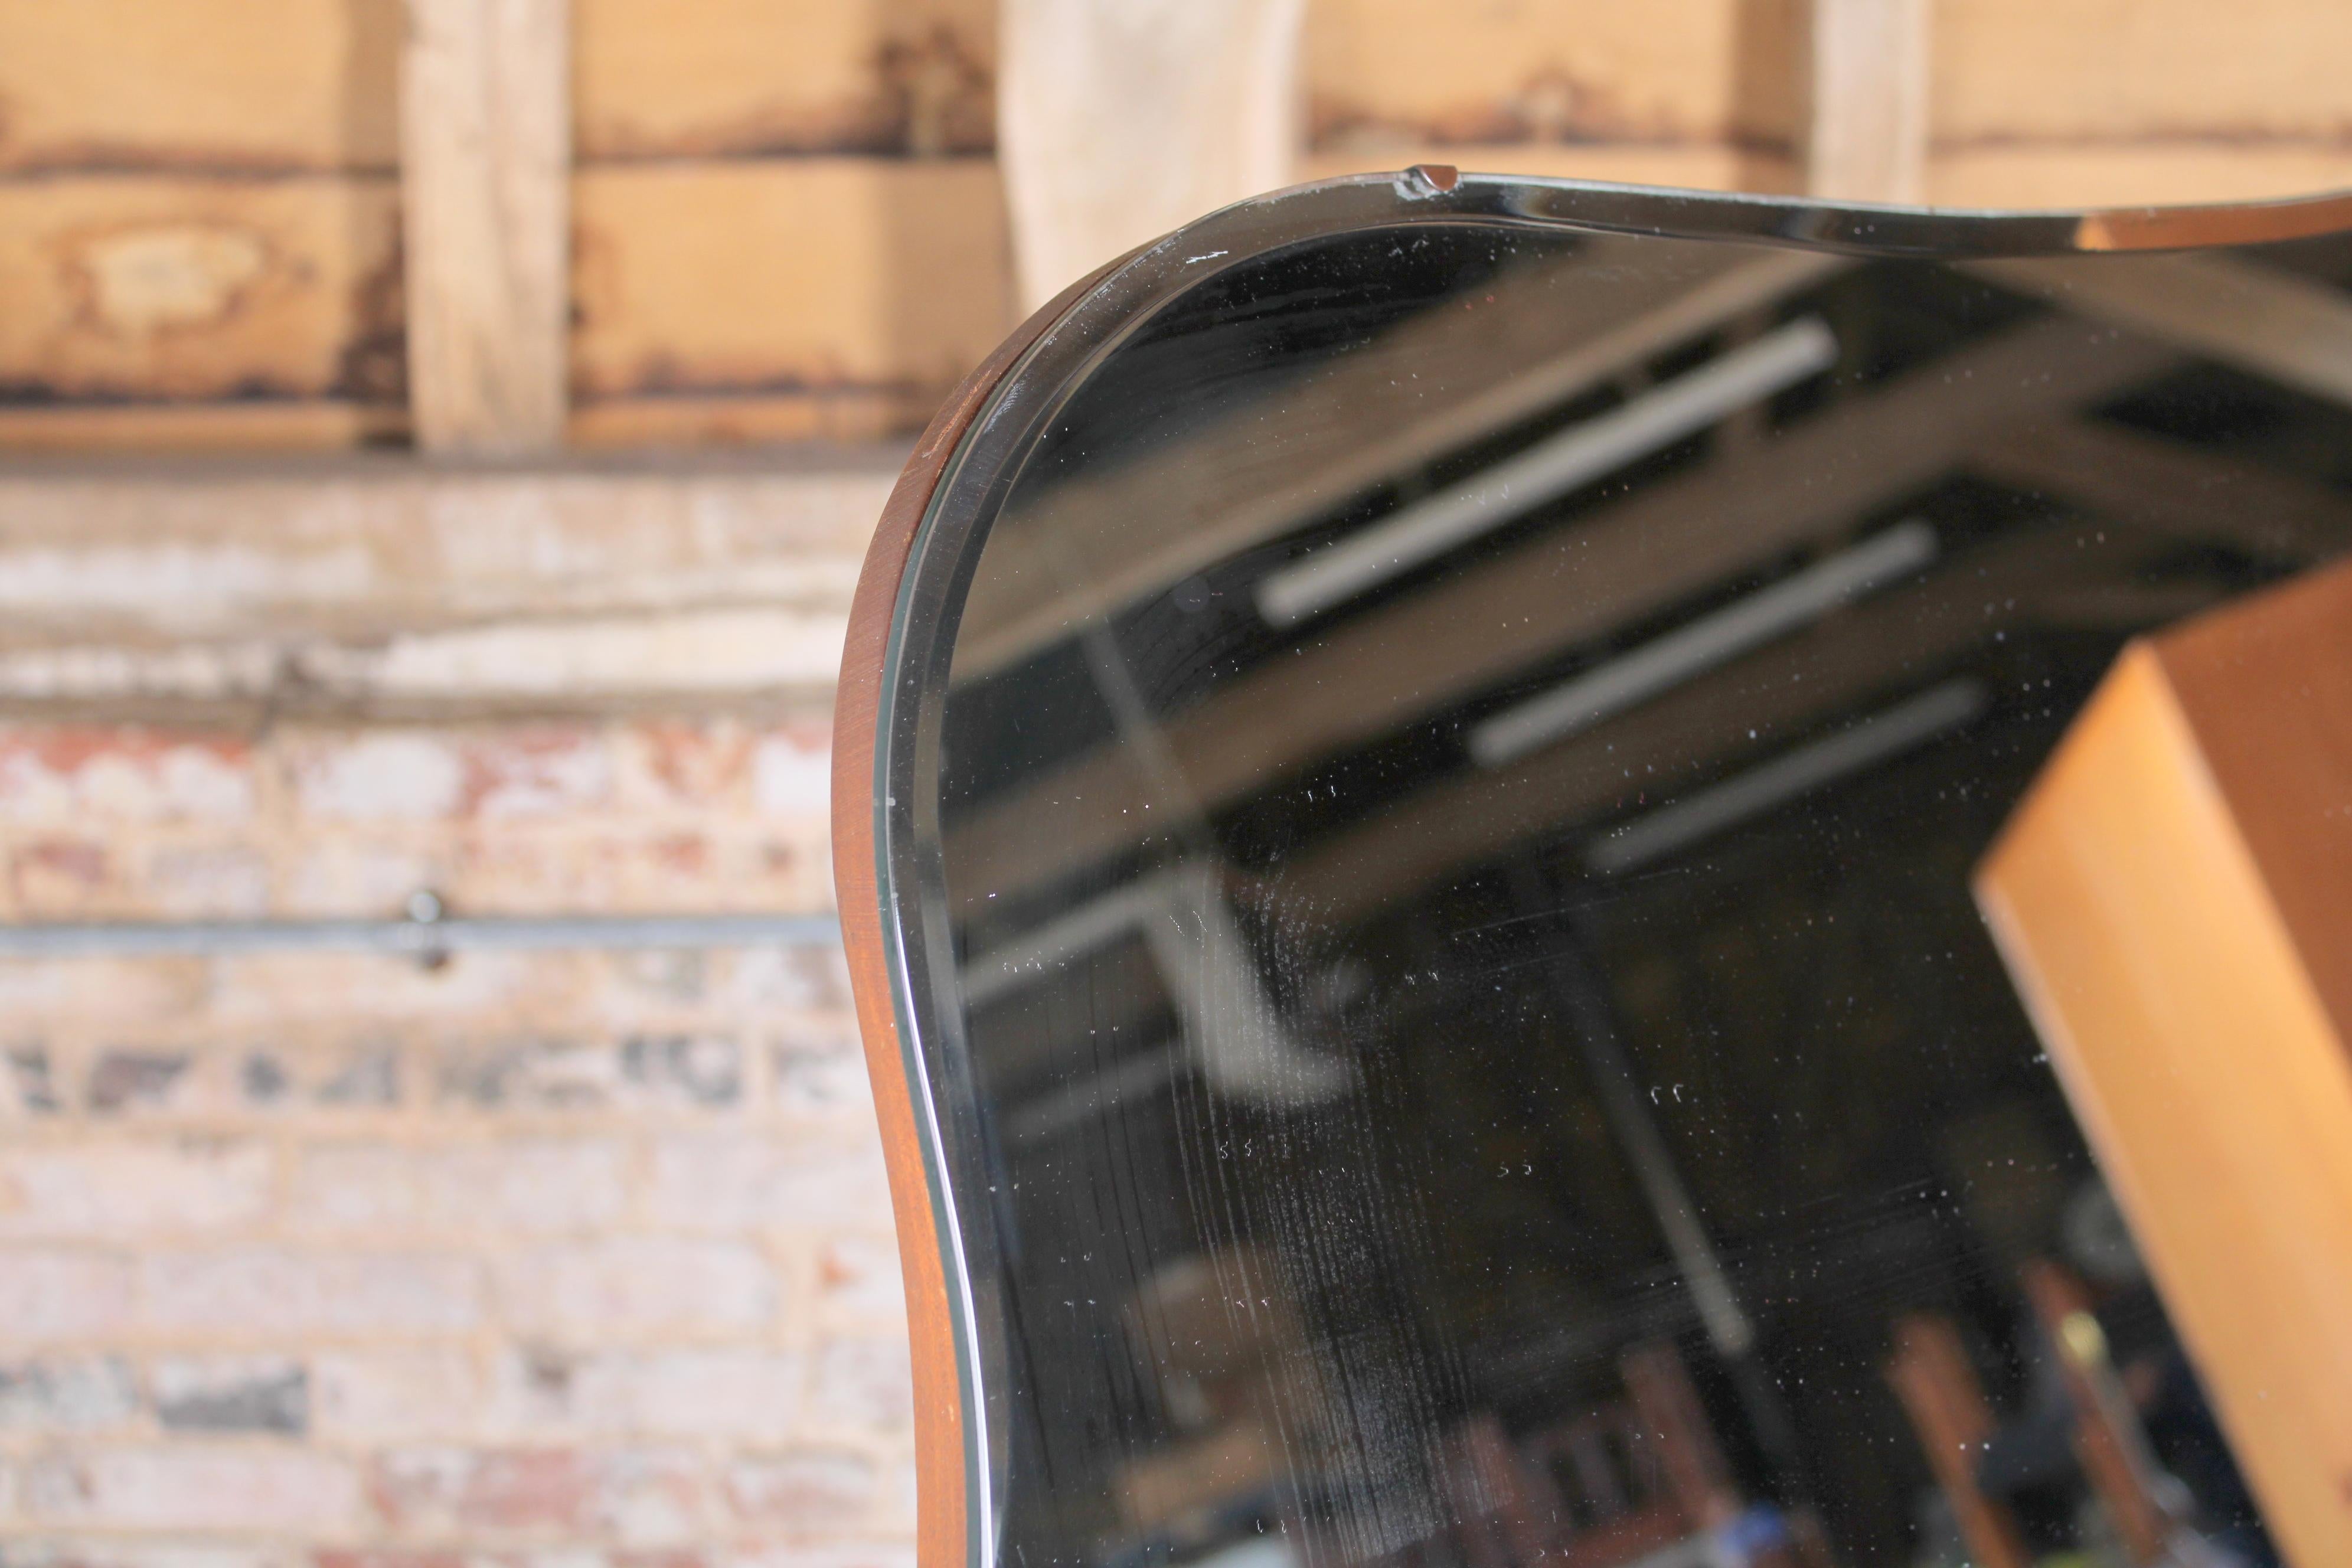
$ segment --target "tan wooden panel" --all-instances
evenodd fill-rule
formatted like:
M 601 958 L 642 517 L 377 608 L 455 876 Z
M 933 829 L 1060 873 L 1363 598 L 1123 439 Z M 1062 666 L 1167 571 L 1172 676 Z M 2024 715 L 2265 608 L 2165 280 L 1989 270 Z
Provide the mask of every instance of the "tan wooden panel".
M 0 9 L 0 168 L 197 163 L 276 168 L 389 167 L 396 158 L 395 91 L 402 0 L 15 0 Z M 1319 126 L 1367 142 L 1604 138 L 1669 142 L 1719 140 L 1730 129 L 1784 137 L 1794 121 L 1794 0 L 1665 0 L 1635 8 L 1591 0 L 1509 0 L 1447 10 L 1401 0 L 1315 0 L 1309 5 L 1307 79 Z M 996 5 L 983 0 L 575 0 L 575 138 L 588 160 L 793 151 L 974 151 L 992 145 Z
M 0 403 L 0 453 L 295 452 L 403 444 L 410 432 L 406 409 L 396 405 L 333 399 L 244 399 L 146 403 Z M 756 447 L 799 443 L 856 444 L 902 437 L 921 424 L 938 400 L 923 392 L 855 388 L 761 393 L 624 395 L 575 405 L 566 422 L 565 446 L 588 449 Z
M 2352 8 L 2336 0 L 1937 0 L 1933 50 L 1932 124 L 1938 138 L 2153 138 L 2174 135 L 2352 139 L 2352 98 L 2341 66 L 2352 54 Z
M 940 400 L 929 390 L 854 388 L 772 392 L 624 395 L 575 402 L 567 424 L 566 445 L 583 448 L 630 448 L 768 446 L 793 443 L 858 444 L 902 437 L 923 425 Z
M 574 377 L 585 394 L 886 393 L 919 413 L 1003 336 L 1009 301 L 1002 211 L 993 166 L 985 161 L 782 159 L 592 168 L 576 179 Z M 397 394 L 399 362 L 396 195 L 390 181 L 371 176 L 255 181 L 179 175 L 88 175 L 0 184 L 0 386 L 43 396 L 150 398 Z
M 1012 325 L 1001 188 L 992 162 L 792 159 L 754 162 L 601 166 L 583 171 L 575 184 L 575 387 L 586 396 L 620 392 L 927 387 L 939 394 L 985 356 Z
M 395 81 L 402 0 L 9 0 L 0 6 L 0 170 L 181 164 L 226 169 L 389 169 L 396 160 Z
M 2339 146 L 2311 142 L 2241 145 L 2172 142 L 2105 146 L 2025 144 L 1942 150 L 1930 159 L 1927 198 L 1936 205 L 1969 207 L 2065 207 L 2160 205 L 2269 199 L 2352 186 L 2352 142 Z
M 326 399 L 275 399 L 172 403 L 0 405 L 0 453 L 226 453 L 332 450 L 401 440 L 408 431 L 404 410 L 394 405 Z
M 390 168 L 397 160 L 396 91 L 404 0 L 8 0 L 0 20 L 0 169 L 187 165 L 264 169 Z M 607 158 L 776 151 L 984 149 L 992 142 L 993 5 L 979 0 L 576 0 L 575 131 L 583 156 Z
M 2085 1131 L 2100 1157 L 2274 1530 L 2298 1563 L 2352 1562 L 2352 1336 L 2342 1306 L 2352 1295 L 2352 819 L 2342 807 L 2352 795 L 2352 570 L 2334 569 L 2129 649 L 2077 721 L 1979 872 L 1978 896 Z
M 1577 138 L 1642 142 L 1790 141 L 1798 122 L 1799 0 L 1481 0 L 1445 8 L 1407 0 L 1309 0 L 1307 79 L 1321 141 L 1352 147 Z M 0 168 L 177 165 L 282 169 L 389 168 L 396 157 L 394 99 L 402 0 L 8 0 L 0 17 Z M 577 0 L 576 140 L 589 159 L 789 151 L 980 150 L 992 143 L 995 5 L 974 0 Z M 1945 0 L 1936 7 L 1935 134 L 1968 144 L 2023 139 L 2274 138 L 2323 143 L 2352 140 L 2352 101 L 2335 66 L 2352 50 L 2352 8 L 2326 0 Z
M 575 0 L 576 142 L 589 159 L 758 151 L 912 150 L 919 153 L 986 149 L 993 141 L 992 83 L 996 7 L 984 0 Z
M 0 169 L 188 165 L 277 170 L 388 169 L 397 161 L 396 94 L 403 0 L 8 0 L 0 16 Z M 610 158 L 775 151 L 983 149 L 992 142 L 993 5 L 980 0 L 576 0 L 575 132 L 583 157 Z
M 398 386 L 396 197 L 391 181 L 377 176 L 324 176 L 260 181 L 190 176 L 95 175 L 0 183 L 0 387 L 65 396 L 202 397 L 249 393 L 312 397 L 336 392 L 390 395 Z
M 1738 132 L 1787 142 L 1795 126 L 1799 30 L 1795 0 L 1492 0 L 1441 6 L 1416 0 L 1309 0 L 1306 53 L 1307 85 L 1318 142 L 1378 134 L 1448 142 L 1591 138 L 1662 142 L 1717 141 Z

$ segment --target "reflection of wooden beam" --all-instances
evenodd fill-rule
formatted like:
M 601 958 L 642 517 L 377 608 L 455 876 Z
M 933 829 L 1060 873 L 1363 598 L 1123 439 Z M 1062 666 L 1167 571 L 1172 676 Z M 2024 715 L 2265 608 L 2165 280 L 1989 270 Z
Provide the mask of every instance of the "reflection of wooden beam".
M 2046 299 L 2064 309 L 2105 319 L 2129 330 L 2340 403 L 2352 403 L 2352 299 L 2341 289 L 2293 273 L 2225 257 L 2153 254 L 1995 260 L 1969 264 L 1968 269 L 2003 286 Z
M 2343 1493 L 2352 1453 L 2352 566 L 2336 566 L 2217 611 L 2128 648 L 2074 723 L 1977 872 L 1976 895 L 2070 1100 L 2285 1557 L 2297 1563 L 2352 1563 L 2352 1517 Z
M 1592 236 L 1567 258 L 1508 269 L 1475 295 L 1406 321 L 1279 395 L 1279 416 L 1254 405 L 1174 448 L 1098 478 L 1080 478 L 1048 491 L 1033 508 L 1012 507 L 996 526 L 960 626 L 953 673 L 963 681 L 1003 668 L 1111 610 L 1165 590 L 1192 573 L 1297 528 L 1315 516 L 1468 444 L 1578 396 L 1669 348 L 1708 332 L 1851 264 L 1835 257 Z
M 2020 489 L 2049 492 L 2105 516 L 2189 541 L 2229 545 L 2258 559 L 2310 563 L 2352 548 L 2352 500 L 2323 485 L 2107 422 L 2039 426 L 1982 447 L 1969 466 L 1989 478 Z
M 1593 819 L 1707 773 L 1779 750 L 1792 734 L 1826 721 L 1874 696 L 1918 682 L 2032 613 L 2034 595 L 2126 573 L 2147 552 L 2145 542 L 2124 539 L 2089 549 L 2072 531 L 2021 539 L 1957 560 L 1925 584 L 1843 612 L 1709 677 L 1505 769 L 1456 775 L 1339 834 L 1285 868 L 1276 891 L 1283 905 L 1318 925 L 1347 926 L 1451 874 L 1496 858 L 1518 841 L 1581 820 Z
M 552 447 L 560 442 L 565 416 L 569 305 L 570 70 L 568 0 L 409 0 L 402 97 L 402 177 L 407 345 L 414 427 L 420 446 L 442 451 L 507 452 Z
M 2004 426 L 2101 399 L 2171 364 L 2168 353 L 2067 317 L 2032 323 L 1956 351 L 1801 424 L 1756 448 L 1649 486 L 1567 528 L 1554 529 L 1391 605 L 1360 616 L 1240 678 L 1168 721 L 1162 734 L 1198 798 L 1213 807 L 1297 767 L 1425 718 L 1537 661 L 1612 632 L 1796 548 L 1833 537 L 1871 510 L 1939 478 Z M 950 832 L 949 865 L 965 900 L 1034 884 L 1146 840 L 1155 826 L 1123 758 L 1107 751 L 1083 757 L 982 807 Z
M 1811 0 L 1806 162 L 1807 190 L 1813 195 L 1844 201 L 1916 203 L 1925 199 L 1928 124 L 1930 0 Z
M 1731 1472 L 1683 1358 L 1670 1341 L 1653 1341 L 1632 1346 L 1620 1356 L 1619 1367 L 1643 1436 L 1654 1441 L 1664 1477 L 1692 1531 L 1719 1528 L 1739 1516 L 1743 1504 Z
M 1979 1568 L 2031 1568 L 2033 1560 L 2008 1508 L 1985 1494 L 1976 1481 L 1975 1464 L 1994 1430 L 1994 1419 L 1958 1332 L 1947 1318 L 1922 1312 L 1902 1319 L 1895 1326 L 1895 1347 L 1884 1373 L 1900 1400 Z

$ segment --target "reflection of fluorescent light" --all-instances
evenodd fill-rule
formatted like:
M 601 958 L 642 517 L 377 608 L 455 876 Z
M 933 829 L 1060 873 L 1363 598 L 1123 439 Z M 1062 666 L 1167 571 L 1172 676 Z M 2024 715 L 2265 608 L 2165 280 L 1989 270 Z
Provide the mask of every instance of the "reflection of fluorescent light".
M 1669 855 L 1714 834 L 1927 742 L 1975 718 L 1988 704 L 1990 695 L 1981 681 L 1965 678 L 1946 681 L 1832 735 L 1793 750 L 1766 763 L 1662 807 L 1589 843 L 1584 858 L 1591 870 L 1614 874 Z
M 1543 503 L 1710 425 L 1830 366 L 1837 353 L 1835 337 L 1821 320 L 1809 317 L 1778 329 L 1478 473 L 1452 489 L 1409 505 L 1388 519 L 1261 580 L 1255 595 L 1263 620 L 1278 628 L 1306 619 L 1507 522 Z
M 1468 749 L 1481 766 L 1494 767 L 1517 760 L 1821 616 L 1838 605 L 1918 570 L 1936 558 L 1937 537 L 1928 525 L 1916 520 L 1905 522 L 1570 679 L 1552 690 L 1496 713 L 1473 728 Z

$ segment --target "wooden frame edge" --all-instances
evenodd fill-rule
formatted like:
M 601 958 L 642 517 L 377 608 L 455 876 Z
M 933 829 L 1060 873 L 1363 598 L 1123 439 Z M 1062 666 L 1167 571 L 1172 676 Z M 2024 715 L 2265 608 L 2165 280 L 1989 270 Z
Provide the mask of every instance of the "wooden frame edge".
M 856 584 L 847 626 L 835 710 L 831 776 L 831 830 L 835 892 L 856 1016 L 873 1087 L 898 1235 L 912 1354 L 919 1568 L 967 1568 L 970 1532 L 965 1413 L 946 1255 L 906 1055 L 913 1045 L 900 1034 L 881 903 L 875 809 L 880 702 L 895 610 L 920 525 L 951 458 L 991 396 L 1024 353 L 1093 286 L 1120 264 L 1116 260 L 1068 288 L 1030 317 L 953 390 L 920 437 L 881 513 Z

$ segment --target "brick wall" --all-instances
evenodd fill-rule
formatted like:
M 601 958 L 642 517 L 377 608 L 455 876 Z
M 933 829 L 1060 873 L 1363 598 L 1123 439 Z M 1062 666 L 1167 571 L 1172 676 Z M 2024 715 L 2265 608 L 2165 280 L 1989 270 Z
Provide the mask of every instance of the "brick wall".
M 884 1565 L 910 1560 L 913 1503 L 903 1306 L 871 1104 L 837 952 L 792 948 L 695 953 L 463 953 L 436 967 L 368 954 L 0 962 L 0 1563 L 452 1568 L 462 1563 Z M 0 909 L 10 921 L 392 914 L 419 887 L 466 913 L 804 911 L 828 907 L 825 694 L 806 689 L 614 704 L 568 687 L 561 702 L 289 718 L 290 700 L 175 721 L 169 703 L 131 719 L 18 702 L 0 725 Z

